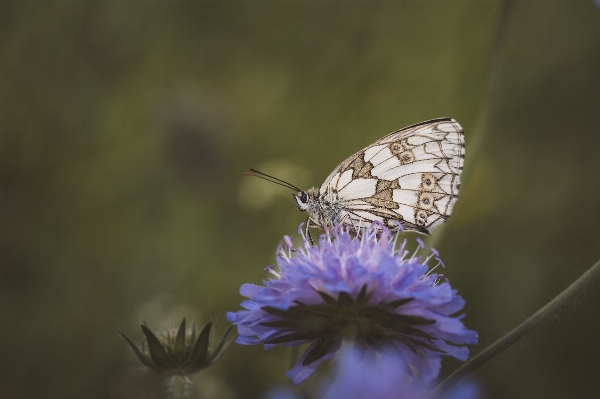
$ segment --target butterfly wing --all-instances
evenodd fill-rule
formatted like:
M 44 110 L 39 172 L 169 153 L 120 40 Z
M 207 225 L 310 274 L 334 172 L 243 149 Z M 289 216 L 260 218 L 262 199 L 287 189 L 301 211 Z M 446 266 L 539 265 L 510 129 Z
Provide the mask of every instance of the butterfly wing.
M 394 229 L 399 221 L 405 230 L 417 231 L 426 234 L 448 218 L 457 199 L 460 186 L 460 174 L 463 168 L 465 148 L 464 141 L 464 133 L 458 122 L 450 118 L 441 118 L 413 125 L 389 134 L 348 158 L 335 169 L 320 187 L 319 192 L 321 196 L 334 196 L 341 207 L 341 224 L 360 228 L 369 226 L 375 219 Z

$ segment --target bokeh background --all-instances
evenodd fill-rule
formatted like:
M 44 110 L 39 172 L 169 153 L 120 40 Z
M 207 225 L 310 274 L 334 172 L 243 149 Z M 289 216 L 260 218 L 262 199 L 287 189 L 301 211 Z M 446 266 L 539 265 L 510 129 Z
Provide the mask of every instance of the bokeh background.
M 594 1 L 518 1 L 506 21 L 504 56 L 499 58 L 494 46 L 501 6 L 499 1 L 205 1 L 200 2 L 6 1 L 0 2 L 1 252 L 1 398 L 164 398 L 163 381 L 141 370 L 116 330 L 122 330 L 139 343 L 142 319 L 155 329 L 177 325 L 184 316 L 201 324 L 214 318 L 222 332 L 226 327 L 225 311 L 240 309 L 240 284 L 261 282 L 284 234 L 294 234 L 305 216 L 296 210 L 288 190 L 242 174 L 251 166 L 306 188 L 319 184 L 341 160 L 391 131 L 426 119 L 454 116 L 466 130 L 468 176 L 454 214 L 435 241 L 447 266 L 444 272 L 467 301 L 465 324 L 480 333 L 479 351 L 532 314 L 600 258 L 600 122 L 600 9 Z M 600 285 L 594 285 L 558 315 L 476 374 L 488 398 L 594 398 L 600 390 Z M 273 386 L 287 386 L 288 352 L 232 344 L 220 363 L 195 377 L 199 398 L 262 398 Z M 489 91 L 495 58 L 502 64 L 496 89 Z M 327 373 L 325 369 L 298 389 L 309 390 Z M 445 359 L 442 374 L 447 374 L 459 364 Z

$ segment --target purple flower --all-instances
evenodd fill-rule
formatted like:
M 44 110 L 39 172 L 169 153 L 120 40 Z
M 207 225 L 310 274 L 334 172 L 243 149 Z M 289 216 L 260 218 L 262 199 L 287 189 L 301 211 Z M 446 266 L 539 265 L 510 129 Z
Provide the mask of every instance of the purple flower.
M 476 399 L 481 396 L 479 390 L 475 384 L 469 382 L 463 383 L 452 389 L 439 395 L 429 396 L 432 387 L 425 385 L 421 380 L 410 377 L 407 373 L 405 360 L 395 350 L 383 350 L 380 360 L 371 353 L 360 353 L 356 351 L 341 351 L 335 373 L 332 379 L 324 384 L 315 398 L 322 399 Z M 293 391 L 280 388 L 269 393 L 268 399 L 301 399 Z
M 363 351 L 371 351 L 390 347 L 395 349 L 406 365 L 412 366 L 426 383 L 435 378 L 439 372 L 442 355 L 450 355 L 464 362 L 469 356 L 468 348 L 451 344 L 477 344 L 477 332 L 465 328 L 461 320 L 462 316 L 451 316 L 463 308 L 464 300 L 453 291 L 447 281 L 441 282 L 438 274 L 432 272 L 427 264 L 435 254 L 424 259 L 416 255 L 420 248 L 411 255 L 405 249 L 406 239 L 397 249 L 394 236 L 383 225 L 375 224 L 370 228 L 361 232 L 360 237 L 354 237 L 342 226 L 320 236 L 319 245 L 312 246 L 306 237 L 299 248 L 293 248 L 287 237 L 278 249 L 277 262 L 279 272 L 268 270 L 277 277 L 264 282 L 264 287 L 244 283 L 239 292 L 250 299 L 241 303 L 245 310 L 227 313 L 228 320 L 237 325 L 239 336 L 235 342 L 246 345 L 264 344 L 267 349 L 277 344 L 289 346 L 310 344 L 295 366 L 286 375 L 298 384 L 313 373 L 320 364 L 338 351 L 343 342 Z M 406 367 L 406 372 L 411 374 L 411 368 Z
M 320 398 L 337 399 L 426 399 L 431 389 L 418 379 L 412 378 L 407 374 L 406 364 L 402 356 L 395 350 L 384 351 L 379 361 L 373 357 L 362 355 L 354 351 L 342 351 L 334 380 L 323 387 Z M 478 391 L 474 384 L 462 384 L 451 391 L 431 399 L 474 399 L 478 397 Z

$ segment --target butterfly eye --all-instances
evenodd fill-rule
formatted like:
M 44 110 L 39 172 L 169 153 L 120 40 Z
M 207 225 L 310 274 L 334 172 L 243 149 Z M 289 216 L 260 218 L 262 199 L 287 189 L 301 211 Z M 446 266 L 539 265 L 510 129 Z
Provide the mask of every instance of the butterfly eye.
M 293 194 L 296 204 L 299 210 L 304 211 L 308 210 L 308 195 L 306 192 L 300 191 L 298 195 Z

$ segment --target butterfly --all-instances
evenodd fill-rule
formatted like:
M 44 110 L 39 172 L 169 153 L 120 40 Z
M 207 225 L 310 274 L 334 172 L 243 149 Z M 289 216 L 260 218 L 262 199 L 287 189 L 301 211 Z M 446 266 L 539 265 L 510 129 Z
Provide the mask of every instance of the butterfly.
M 291 184 L 253 169 L 246 173 L 284 186 L 295 191 L 294 198 L 298 209 L 308 213 L 308 226 L 322 228 L 344 225 L 356 231 L 369 226 L 375 221 L 379 221 L 393 231 L 402 230 L 430 234 L 432 230 L 448 219 L 457 200 L 460 187 L 460 177 L 463 167 L 465 154 L 464 131 L 457 121 L 451 118 L 439 118 L 412 125 L 388 134 L 345 160 L 333 170 L 320 187 L 302 190 Z

